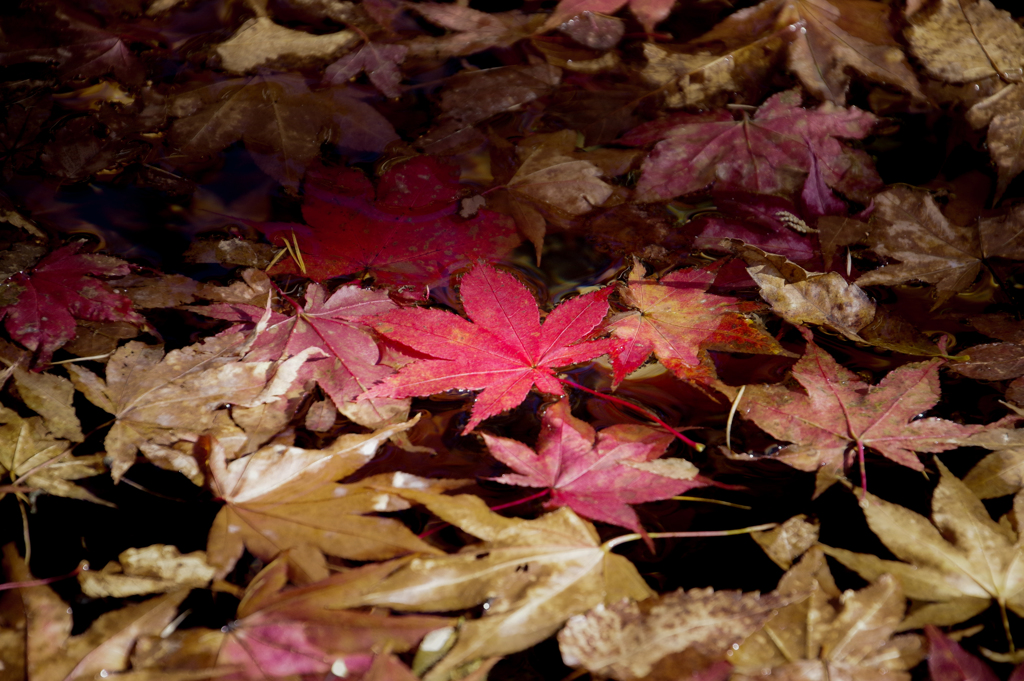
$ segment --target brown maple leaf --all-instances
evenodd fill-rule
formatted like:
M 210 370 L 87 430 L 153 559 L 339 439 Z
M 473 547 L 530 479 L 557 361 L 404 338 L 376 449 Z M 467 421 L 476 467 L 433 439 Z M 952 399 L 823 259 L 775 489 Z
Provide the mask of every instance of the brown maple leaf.
M 871 81 L 897 86 L 919 100 L 926 99 L 890 27 L 888 4 L 871 0 L 766 0 L 756 6 L 733 13 L 708 33 L 690 42 L 691 48 L 702 46 L 725 46 L 714 50 L 714 60 L 706 60 L 718 66 L 718 71 L 749 70 L 752 61 L 756 70 L 758 54 L 744 55 L 752 42 L 761 51 L 785 50 L 788 68 L 815 97 L 841 105 L 845 104 L 852 71 Z M 723 58 L 739 54 L 731 63 Z M 716 80 L 723 85 L 727 82 L 720 75 Z
M 72 456 L 68 454 L 72 445 L 71 441 L 56 438 L 40 417 L 23 418 L 12 410 L 0 406 L 0 475 L 13 485 L 54 495 L 91 501 L 97 503 L 105 503 L 84 488 L 74 484 L 70 481 L 102 474 L 105 470 L 102 454 L 83 456 Z M 5 491 L 0 493 L 0 499 L 5 495 Z
M 243 142 L 256 164 L 265 172 L 292 190 L 297 190 L 307 165 L 320 154 L 321 145 L 329 140 L 343 153 L 378 152 L 398 137 L 390 123 L 366 103 L 346 96 L 342 86 L 311 92 L 302 77 L 289 74 L 263 75 L 225 80 L 177 94 L 169 102 L 169 113 L 176 118 L 168 134 L 169 143 L 181 154 L 182 160 L 205 161 L 239 139 Z
M 753 681 L 769 674 L 774 678 L 791 679 L 892 679 L 896 681 L 908 681 L 911 677 L 908 671 L 924 658 L 925 648 L 920 635 L 893 636 L 904 615 L 906 604 L 899 580 L 889 575 L 881 575 L 870 585 L 858 591 L 840 592 L 834 582 L 821 549 L 813 548 L 783 576 L 773 595 L 791 600 L 762 629 L 746 639 L 729 659 L 734 666 L 734 681 Z
M 185 588 L 204 588 L 209 584 L 215 573 L 215 568 L 207 563 L 205 551 L 195 551 L 184 555 L 173 545 L 156 544 L 139 549 L 127 549 L 119 554 L 117 561 L 111 561 L 100 570 L 92 569 L 82 571 L 76 576 L 84 594 L 91 598 L 125 597 L 168 592 Z
M 793 598 L 775 594 L 744 593 L 735 591 L 717 591 L 706 589 L 680 590 L 638 603 L 627 601 L 598 606 L 585 614 L 572 617 L 558 635 L 559 647 L 566 665 L 583 667 L 593 674 L 625 681 L 644 678 L 686 678 L 679 664 L 682 652 L 697 653 L 702 667 L 714 659 L 725 660 L 725 653 L 760 627 L 775 614 L 775 610 Z
M 355 31 L 347 30 L 318 35 L 288 28 L 276 23 L 265 15 L 265 9 L 260 15 L 244 22 L 230 38 L 215 48 L 221 67 L 228 72 L 239 74 L 254 71 L 258 68 L 282 61 L 295 66 L 327 63 L 356 44 L 361 36 Z
M 937 404 L 940 396 L 938 370 L 943 361 L 935 359 L 925 362 L 904 365 L 889 373 L 879 384 L 872 386 L 844 367 L 814 343 L 809 332 L 803 331 L 808 343 L 804 356 L 792 367 L 792 376 L 803 389 L 797 391 L 779 384 L 747 386 L 739 412 L 773 436 L 792 443 L 779 452 L 778 459 L 801 470 L 819 470 L 818 494 L 829 484 L 829 476 L 841 476 L 854 450 L 862 458 L 865 448 L 871 448 L 899 464 L 918 470 L 925 468 L 915 452 L 942 452 L 959 446 L 956 440 L 984 430 L 984 425 L 964 425 L 938 418 L 916 418 Z
M 72 609 L 47 585 L 20 587 L 15 593 L 26 624 L 23 637 L 25 677 L 41 681 L 70 681 L 111 675 L 128 669 L 134 645 L 140 637 L 158 634 L 168 626 L 177 614 L 178 606 L 190 592 L 184 589 L 102 614 L 83 632 L 72 636 Z M 3 548 L 5 573 L 10 582 L 32 582 L 33 576 L 11 543 Z
M 483 500 L 473 495 L 446 496 L 406 489 L 393 492 L 421 504 L 444 520 L 485 541 L 452 555 L 414 557 L 353 603 L 346 601 L 344 607 L 359 605 L 384 606 L 403 611 L 445 612 L 485 605 L 484 616 L 465 622 L 453 648 L 424 677 L 424 681 L 440 681 L 449 677 L 451 671 L 472 660 L 521 651 L 554 634 L 567 619 L 601 603 L 613 603 L 625 597 L 641 600 L 654 595 L 630 561 L 603 548 L 593 526 L 565 507 L 531 520 L 504 517 L 489 510 Z
M 310 450 L 278 444 L 268 445 L 252 454 L 227 462 L 223 445 L 202 439 L 196 449 L 211 474 L 210 486 L 226 504 L 213 523 L 208 540 L 209 559 L 222 576 L 231 570 L 244 549 L 267 562 L 286 549 L 307 545 L 331 555 L 357 560 L 380 560 L 412 552 L 437 553 L 397 520 L 368 515 L 377 512 L 402 510 L 410 505 L 400 497 L 377 490 L 373 485 L 390 485 L 398 490 L 407 486 L 442 491 L 463 485 L 466 481 L 432 480 L 399 472 L 374 476 L 356 483 L 340 484 L 335 482 L 355 472 L 372 458 L 383 441 L 415 424 L 415 420 L 366 434 L 344 434 L 323 450 Z
M 253 407 L 275 401 L 288 390 L 307 354 L 288 360 L 274 373 L 272 362 L 241 362 L 234 354 L 243 347 L 244 337 L 239 333 L 208 339 L 203 343 L 164 354 L 161 348 L 133 342 L 121 347 L 108 361 L 105 380 L 80 365 L 69 365 L 72 383 L 95 405 L 115 416 L 116 420 L 105 440 L 106 454 L 112 459 L 111 473 L 115 481 L 119 480 L 133 463 L 139 447 L 146 444 L 170 445 L 181 440 L 194 441 L 201 434 L 214 428 L 219 407 L 228 404 Z M 163 466 L 180 471 L 199 485 L 203 478 L 190 455 L 181 455 L 176 461 L 159 461 Z M 270 381 L 275 374 L 280 381 Z
M 998 9 L 988 0 L 939 0 L 913 12 L 908 7 L 909 25 L 904 31 L 912 53 L 922 64 L 927 75 L 947 83 L 969 85 L 956 96 L 968 106 L 967 121 L 977 130 L 987 127 L 987 146 L 998 172 L 995 201 L 999 200 L 1011 181 L 1024 169 L 1024 148 L 1021 141 L 1024 130 L 1022 70 L 1024 66 L 1024 30 L 1007 11 Z
M 823 547 L 826 553 L 871 581 L 886 573 L 899 578 L 908 597 L 928 604 L 917 609 L 900 625 L 899 630 L 915 629 L 927 623 L 941 626 L 959 623 L 985 610 L 994 600 L 1002 612 L 1005 623 L 1007 609 L 1024 618 L 1024 541 L 1016 528 L 1024 527 L 1024 498 L 1019 493 L 1005 521 L 995 522 L 979 499 L 941 463 L 937 462 L 941 477 L 932 497 L 932 521 L 904 507 L 867 494 L 861 507 L 870 528 L 899 560 L 884 560 L 874 555 L 856 553 L 843 549 Z

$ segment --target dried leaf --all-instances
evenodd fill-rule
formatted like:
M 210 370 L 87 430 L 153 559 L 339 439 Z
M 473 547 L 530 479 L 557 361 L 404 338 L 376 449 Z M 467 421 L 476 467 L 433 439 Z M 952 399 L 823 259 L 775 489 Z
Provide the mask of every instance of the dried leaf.
M 724 657 L 725 652 L 763 625 L 787 599 L 777 594 L 762 595 L 733 591 L 717 591 L 707 589 L 679 590 L 638 604 L 629 601 L 597 606 L 586 614 L 573 616 L 558 635 L 559 646 L 566 665 L 581 666 L 596 675 L 626 681 L 644 678 L 659 668 L 671 665 L 671 656 L 689 649 L 710 657 Z
M 182 555 L 175 546 L 157 544 L 140 549 L 127 549 L 118 556 L 118 561 L 109 563 L 101 570 L 87 570 L 79 573 L 78 580 L 84 594 L 91 598 L 113 597 L 117 598 L 172 591 L 184 588 L 202 588 L 209 584 L 215 573 L 215 568 L 207 563 L 205 552 L 198 551 Z
M 981 501 L 938 461 L 941 477 L 932 499 L 932 522 L 908 509 L 866 493 L 862 506 L 868 525 L 896 557 L 905 562 L 883 560 L 873 555 L 855 553 L 842 549 L 824 547 L 825 552 L 867 579 L 875 579 L 884 573 L 892 574 L 901 581 L 907 596 L 930 604 L 917 610 L 900 625 L 900 630 L 914 629 L 927 623 L 943 626 L 961 622 L 983 611 L 994 599 L 1002 606 L 1024 617 L 1024 566 L 1019 559 L 1023 548 L 1017 533 L 1004 524 L 993 521 Z
M 784 569 L 789 569 L 795 560 L 802 555 L 819 540 L 819 526 L 817 522 L 808 521 L 807 516 L 801 514 L 790 518 L 777 528 L 765 531 L 752 533 L 752 537 L 775 563 Z
M 346 30 L 328 34 L 316 35 L 287 28 L 275 23 L 265 15 L 248 20 L 226 41 L 216 47 L 216 53 L 220 58 L 220 64 L 226 71 L 238 74 L 248 72 L 275 62 L 284 61 L 293 66 L 328 62 L 342 51 L 354 45 L 360 39 L 357 32 Z

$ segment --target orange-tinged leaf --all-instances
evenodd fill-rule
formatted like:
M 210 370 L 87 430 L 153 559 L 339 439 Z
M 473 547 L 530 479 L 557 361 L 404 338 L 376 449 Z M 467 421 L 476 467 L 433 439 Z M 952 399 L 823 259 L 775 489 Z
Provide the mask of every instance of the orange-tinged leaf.
M 652 352 L 664 366 L 684 380 L 707 382 L 714 378 L 714 371 L 706 351 L 711 350 L 764 354 L 789 354 L 754 319 L 743 314 L 757 309 L 758 305 L 706 292 L 716 276 L 716 267 L 679 270 L 657 280 L 644 278 L 644 267 L 635 259 L 628 283 L 620 286 L 619 292 L 625 303 L 636 310 L 615 315 L 606 326 L 613 336 L 626 342 L 612 353 L 615 387 L 629 374 L 638 369 Z

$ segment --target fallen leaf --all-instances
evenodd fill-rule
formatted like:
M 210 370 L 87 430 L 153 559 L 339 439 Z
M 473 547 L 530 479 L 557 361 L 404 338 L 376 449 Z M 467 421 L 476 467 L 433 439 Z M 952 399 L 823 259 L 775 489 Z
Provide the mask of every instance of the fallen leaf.
M 612 352 L 614 372 L 613 387 L 617 386 L 627 375 L 640 367 L 653 352 L 661 363 L 681 379 L 705 383 L 716 377 L 707 350 L 764 354 L 789 354 L 764 329 L 754 317 L 743 314 L 758 309 L 758 304 L 743 302 L 736 298 L 709 294 L 706 289 L 712 284 L 721 261 L 716 266 L 678 270 L 657 280 L 644 278 L 644 268 L 635 258 L 627 284 L 619 286 L 619 296 L 634 310 L 617 314 L 610 319 L 605 328 L 624 343 Z
M 69 441 L 55 438 L 48 430 L 41 417 L 22 418 L 16 412 L 0 406 L 0 472 L 10 483 L 58 496 L 89 501 L 102 504 L 106 503 L 82 487 L 75 485 L 71 481 L 102 474 L 106 471 L 101 455 L 71 456 L 69 452 L 72 445 Z
M 734 12 L 709 32 L 692 41 L 688 47 L 691 51 L 705 45 L 720 46 L 714 53 L 715 58 L 724 62 L 722 70 L 741 70 L 750 63 L 757 62 L 757 54 L 748 56 L 743 53 L 754 45 L 760 49 L 785 50 L 787 68 L 796 75 L 807 90 L 817 98 L 839 105 L 845 105 L 853 71 L 871 81 L 895 86 L 911 94 L 913 98 L 923 101 L 925 97 L 890 26 L 888 5 L 870 0 L 766 0 L 756 6 Z
M 395 164 L 383 174 L 376 190 L 360 172 L 344 167 L 307 182 L 303 214 L 309 226 L 280 223 L 253 224 L 271 240 L 296 240 L 304 265 L 287 258 L 277 265 L 274 272 L 302 274 L 321 281 L 342 275 L 360 273 L 372 275 L 377 284 L 392 285 L 430 286 L 445 279 L 451 270 L 475 260 L 501 257 L 520 242 L 512 219 L 484 208 L 468 219 L 460 216 L 458 200 L 466 188 L 458 182 L 458 169 L 437 157 L 423 156 Z
M 586 13 L 594 13 L 611 15 L 628 5 L 631 11 L 644 28 L 647 33 L 653 33 L 656 24 L 667 18 L 674 4 L 674 0 L 561 0 L 547 20 L 541 30 L 551 30 L 572 20 L 579 15 Z
M 226 505 L 214 521 L 208 540 L 209 561 L 218 568 L 219 578 L 231 570 L 244 549 L 267 562 L 285 549 L 309 544 L 327 554 L 362 561 L 384 559 L 413 552 L 438 553 L 396 519 L 367 515 L 372 513 L 401 510 L 409 506 L 402 498 L 376 490 L 373 486 L 387 484 L 397 489 L 408 487 L 441 491 L 460 486 L 466 481 L 433 480 L 403 473 L 381 474 L 356 483 L 342 484 L 334 482 L 350 475 L 372 459 L 381 443 L 413 425 L 414 420 L 367 434 L 344 434 L 323 450 L 311 450 L 274 444 L 232 461 L 226 461 L 224 447 L 215 441 L 197 447 L 211 472 L 211 486 Z
M 991 343 L 972 346 L 961 351 L 961 355 L 968 358 L 950 365 L 951 370 L 973 379 L 994 381 L 1014 378 L 1024 375 L 1024 346 L 1016 343 Z
M 881 180 L 865 152 L 841 145 L 837 138 L 862 139 L 874 128 L 876 117 L 855 107 L 844 109 L 826 102 L 814 110 L 801 108 L 799 91 L 792 90 L 772 96 L 760 107 L 751 119 L 744 114 L 742 120 L 732 120 L 728 114 L 720 115 L 717 121 L 684 123 L 661 132 L 660 139 L 644 163 L 636 191 L 636 200 L 644 202 L 659 201 L 702 191 L 711 186 L 720 191 L 744 191 L 795 197 L 803 187 L 813 158 L 817 159 L 825 184 L 854 200 L 868 201 L 871 192 L 881 186 Z
M 953 225 L 943 215 L 928 192 L 898 185 L 875 196 L 875 212 L 871 216 L 872 229 L 867 236 L 867 242 L 876 253 L 883 257 L 899 260 L 900 264 L 890 264 L 866 273 L 857 279 L 857 285 L 866 286 L 882 284 L 889 286 L 913 280 L 925 281 L 936 285 L 936 307 L 952 296 L 973 284 L 981 268 L 981 252 L 977 230 Z
M 73 337 L 75 332 L 75 320 L 124 321 L 143 327 L 147 321 L 132 309 L 131 301 L 115 292 L 98 277 L 128 274 L 128 264 L 116 258 L 95 254 L 79 254 L 85 243 L 72 242 L 50 253 L 27 272 L 19 272 L 2 283 L 4 287 L 19 287 L 17 302 L 0 309 L 0 317 L 5 317 L 5 327 L 12 338 L 36 354 L 36 365 L 48 364 L 53 353 Z
M 273 561 L 252 580 L 239 609 L 238 618 L 226 629 L 216 658 L 219 666 L 238 670 L 225 678 L 233 680 L 273 678 L 301 675 L 325 675 L 329 673 L 342 678 L 371 670 L 375 651 L 385 648 L 401 653 L 415 646 L 429 632 L 449 626 L 454 622 L 451 618 L 428 616 L 393 616 L 386 613 L 325 609 L 325 596 L 338 589 L 337 580 L 327 580 L 298 589 L 282 591 L 288 566 L 280 561 Z
M 292 74 L 263 74 L 249 78 L 229 79 L 183 92 L 170 99 L 168 111 L 175 119 L 167 139 L 186 159 L 204 161 L 238 140 L 242 140 L 254 161 L 262 170 L 291 189 L 297 191 L 307 165 L 319 155 L 322 144 L 330 140 L 344 154 L 377 153 L 398 137 L 391 124 L 366 103 L 347 97 L 343 87 L 311 92 L 302 77 Z
M 393 369 L 381 363 L 381 354 L 369 331 L 368 318 L 397 308 L 385 292 L 366 290 L 354 285 L 339 288 L 329 296 L 319 284 L 311 283 L 307 288 L 303 307 L 289 298 L 284 299 L 295 311 L 293 316 L 271 311 L 268 319 L 264 319 L 265 310 L 253 305 L 224 303 L 189 309 L 204 315 L 238 323 L 223 332 L 248 334 L 257 331 L 257 335 L 244 358 L 248 362 L 277 361 L 296 356 L 309 348 L 317 348 L 323 352 L 318 356 L 309 356 L 298 372 L 296 380 L 300 387 L 314 381 L 327 393 L 338 409 L 344 409 L 374 383 L 393 373 Z M 367 404 L 371 413 L 359 423 L 368 427 L 381 427 L 390 417 L 394 409 L 407 412 L 407 405 L 394 400 L 381 399 Z
M 283 60 L 290 66 L 310 65 L 328 62 L 340 52 L 349 48 L 359 40 L 359 34 L 354 31 L 345 30 L 334 33 L 317 35 L 285 27 L 275 23 L 267 16 L 260 16 L 246 20 L 228 40 L 218 45 L 214 50 L 220 59 L 220 66 L 226 71 L 238 74 L 248 72 Z
M 100 615 L 85 632 L 72 636 L 72 618 L 70 609 L 49 586 L 29 586 L 19 590 L 27 621 L 26 665 L 29 678 L 45 681 L 71 681 L 75 679 L 89 679 L 99 676 L 101 672 L 117 672 L 126 670 L 129 665 L 129 656 L 136 640 L 142 636 L 160 633 L 176 615 L 178 606 L 189 593 L 184 589 Z M 4 547 L 4 563 L 8 577 L 13 581 L 31 581 L 33 577 L 11 543 Z
M 774 529 L 752 533 L 751 537 L 758 543 L 772 561 L 784 569 L 789 569 L 795 560 L 805 553 L 812 546 L 817 543 L 820 531 L 819 522 L 809 521 L 805 515 L 801 514 L 790 518 Z
M 158 544 L 138 549 L 128 549 L 119 554 L 118 561 L 109 563 L 100 570 L 84 570 L 78 574 L 78 581 L 83 593 L 90 598 L 112 597 L 117 598 L 172 591 L 184 588 L 202 588 L 208 585 L 215 573 L 215 568 L 207 563 L 205 552 L 197 551 L 182 555 L 175 546 Z
M 70 440 L 74 442 L 82 442 L 84 438 L 79 420 L 73 405 L 74 387 L 68 379 L 54 374 L 27 371 L 15 365 L 13 371 L 14 382 L 18 389 L 18 393 L 24 404 L 43 417 L 46 427 L 53 438 Z
M 553 369 L 583 362 L 611 351 L 616 342 L 608 340 L 584 340 L 598 328 L 607 313 L 610 288 L 576 297 L 557 306 L 541 325 L 538 305 L 531 292 L 512 275 L 481 263 L 461 280 L 462 303 L 471 322 L 446 311 L 434 309 L 404 309 L 391 312 L 380 318 L 375 327 L 383 336 L 437 359 L 419 359 L 408 364 L 359 398 L 428 396 L 448 390 L 484 389 L 474 403 L 470 418 L 463 431 L 469 434 L 482 420 L 520 405 L 533 385 L 546 394 L 564 395 Z
M 964 425 L 935 417 L 917 418 L 939 402 L 940 392 L 938 370 L 943 361 L 937 359 L 902 366 L 889 373 L 876 385 L 872 386 L 844 367 L 814 343 L 809 332 L 803 331 L 808 341 L 804 356 L 792 367 L 792 375 L 803 390 L 796 390 L 780 385 L 753 385 L 746 388 L 739 412 L 776 438 L 793 443 L 780 450 L 777 456 L 782 461 L 801 470 L 823 470 L 821 474 L 840 475 L 850 463 L 854 450 L 859 454 L 870 448 L 901 465 L 917 470 L 925 468 L 915 452 L 942 452 L 959 446 L 955 440 L 986 430 L 984 425 Z
M 546 406 L 536 451 L 513 439 L 482 434 L 491 455 L 517 472 L 493 479 L 504 484 L 548 488 L 552 493 L 546 507 L 568 506 L 584 517 L 613 524 L 646 534 L 630 504 L 666 499 L 706 483 L 698 478 L 697 468 L 686 459 L 660 459 L 674 438 L 666 432 L 639 425 L 615 425 L 597 432 L 587 423 L 572 416 L 568 402 L 563 399 Z
M 323 82 L 331 84 L 343 84 L 362 72 L 366 73 L 371 83 L 387 97 L 397 97 L 401 95 L 400 82 L 402 77 L 398 67 L 408 54 L 408 47 L 395 44 L 379 44 L 368 42 L 360 49 L 345 56 L 325 68 Z
M 474 126 L 497 114 L 516 109 L 552 92 L 561 80 L 561 70 L 546 64 L 501 67 L 474 71 L 462 71 L 447 80 L 440 99 L 441 115 L 435 119 L 433 128 L 417 141 L 417 146 L 431 153 L 442 153 L 471 141 L 475 145 L 478 133 Z
M 911 52 L 922 64 L 927 75 L 948 83 L 973 85 L 967 97 L 961 97 L 970 108 L 966 117 L 970 125 L 979 130 L 988 126 L 987 147 L 997 169 L 998 178 L 994 200 L 998 202 L 1010 183 L 1024 168 L 1021 142 L 1024 120 L 1020 112 L 1024 91 L 1021 84 L 1024 61 L 1024 31 L 1008 12 L 997 8 L 988 0 L 961 1 L 957 0 L 939 0 L 930 4 L 927 11 L 918 11 L 909 16 L 909 24 L 904 30 Z M 988 96 L 977 102 L 976 95 L 983 89 Z
M 420 58 L 444 60 L 456 56 L 463 56 L 494 48 L 506 48 L 533 34 L 542 21 L 542 16 L 514 11 L 506 12 L 486 12 L 471 8 L 467 5 L 422 2 L 406 4 L 408 9 L 419 14 L 432 23 L 454 32 L 438 37 L 416 37 L 407 43 L 411 55 Z
M 789 600 L 763 628 L 751 636 L 728 658 L 736 666 L 732 680 L 751 681 L 765 676 L 767 671 L 773 677 L 787 679 L 838 679 L 863 680 L 883 678 L 910 681 L 911 675 L 907 672 L 925 656 L 922 638 L 916 635 L 893 636 L 903 617 L 906 605 L 900 580 L 883 574 L 862 590 L 839 593 L 820 548 L 813 548 L 782 577 L 774 594 Z
M 866 493 L 862 508 L 869 527 L 899 560 L 893 561 L 831 547 L 823 547 L 826 553 L 870 581 L 887 572 L 900 580 L 908 597 L 926 603 L 905 619 L 898 629 L 907 630 L 930 624 L 941 626 L 959 623 L 983 611 L 995 600 L 1003 612 L 1008 609 L 1024 617 L 1024 566 L 1019 559 L 1024 547 L 1018 533 L 1007 524 L 993 521 L 981 501 L 941 463 L 937 462 L 941 476 L 932 498 L 932 521 L 902 506 L 888 502 Z M 1020 527 L 1024 498 L 1017 496 L 1012 513 Z
M 623 681 L 645 678 L 673 666 L 673 657 L 688 649 L 710 658 L 724 658 L 725 653 L 764 624 L 787 599 L 777 594 L 744 593 L 736 591 L 717 591 L 707 588 L 686 591 L 681 589 L 640 603 L 624 601 L 607 605 L 600 604 L 585 614 L 572 616 L 558 635 L 559 647 L 566 664 L 573 667 L 581 666 L 601 678 L 608 677 Z M 673 669 L 675 676 L 681 671 Z
M 81 365 L 67 365 L 73 383 L 93 404 L 115 416 L 116 420 L 104 441 L 107 456 L 112 459 L 111 474 L 116 482 L 133 465 L 139 446 L 144 443 L 169 445 L 181 440 L 194 441 L 196 437 L 214 426 L 217 410 L 224 405 L 253 406 L 276 399 L 291 386 L 276 384 L 266 393 L 275 366 L 270 362 L 241 362 L 235 355 L 245 339 L 239 334 L 206 339 L 205 343 L 164 354 L 161 348 L 133 341 L 121 347 L 108 361 L 105 381 Z M 198 484 L 203 480 L 192 458 L 183 456 L 177 469 Z
M 944 635 L 939 629 L 929 624 L 923 627 L 929 643 L 928 667 L 931 681 L 998 681 L 997 675 L 980 659 L 968 653 L 955 641 Z
M 450 555 L 415 557 L 362 596 L 361 603 L 407 611 L 454 611 L 486 604 L 484 616 L 467 621 L 460 629 L 457 642 L 447 655 L 423 677 L 425 681 L 441 681 L 462 664 L 480 658 L 522 651 L 554 634 L 567 619 L 601 603 L 613 603 L 627 596 L 639 601 L 653 595 L 630 561 L 601 547 L 595 528 L 566 507 L 531 520 L 507 518 L 490 511 L 479 497 L 468 495 L 450 497 L 409 490 L 395 492 L 425 506 L 438 517 L 485 541 Z

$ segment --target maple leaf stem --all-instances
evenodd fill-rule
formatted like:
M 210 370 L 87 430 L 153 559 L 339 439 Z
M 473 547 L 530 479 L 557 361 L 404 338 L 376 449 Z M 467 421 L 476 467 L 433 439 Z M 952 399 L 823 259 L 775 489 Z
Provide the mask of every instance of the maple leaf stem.
M 652 539 L 661 538 L 672 538 L 719 537 L 753 533 L 759 531 L 769 530 L 778 527 L 779 523 L 766 523 L 760 525 L 730 530 L 685 532 L 666 532 L 650 533 L 646 536 Z M 604 543 L 601 548 L 607 552 L 620 544 L 645 538 L 639 533 L 631 533 L 614 538 Z
M 83 560 L 76 569 L 64 575 L 46 578 L 16 582 L 0 583 L 0 591 L 46 585 L 62 580 L 77 576 L 80 572 L 88 570 L 88 563 Z
M 651 411 L 622 399 L 595 391 L 565 377 L 558 377 L 558 380 L 562 383 L 576 388 L 600 398 L 629 408 L 642 414 L 660 425 L 682 441 L 699 452 L 704 451 L 704 445 L 693 441 L 671 426 L 661 419 Z
M 867 491 L 867 486 L 866 467 L 864 447 L 862 442 L 858 439 L 857 443 L 858 455 L 858 461 L 860 470 L 861 482 L 861 488 L 865 494 Z
M 1007 639 L 1010 654 L 1016 652 L 1016 650 L 1007 614 L 1005 603 L 1001 598 L 998 601 L 1002 622 Z
M 720 505 L 747 510 L 751 510 L 752 507 L 716 499 L 707 498 L 683 495 L 671 497 L 672 500 L 693 501 Z

